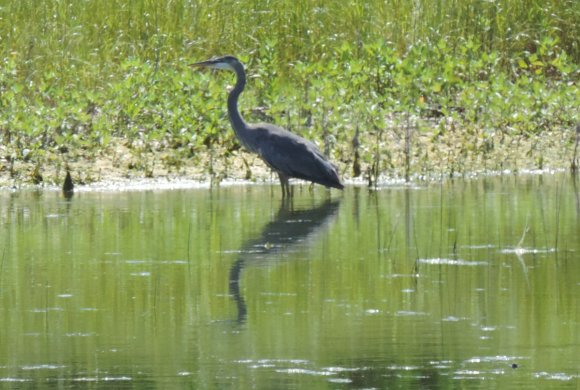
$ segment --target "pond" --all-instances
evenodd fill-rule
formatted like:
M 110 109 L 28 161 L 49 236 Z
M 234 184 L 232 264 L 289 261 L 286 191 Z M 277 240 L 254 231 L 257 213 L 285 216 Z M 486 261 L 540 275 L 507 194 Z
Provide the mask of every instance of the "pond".
M 580 381 L 580 183 L 567 174 L 492 177 L 425 184 L 385 186 L 372 191 L 364 187 L 348 186 L 344 192 L 297 186 L 293 202 L 282 202 L 278 185 L 254 185 L 156 191 L 79 191 L 66 200 L 59 191 L 2 191 L 0 195 L 0 384 L 14 388 L 159 388 L 356 389 L 461 387 L 466 388 L 575 388 Z

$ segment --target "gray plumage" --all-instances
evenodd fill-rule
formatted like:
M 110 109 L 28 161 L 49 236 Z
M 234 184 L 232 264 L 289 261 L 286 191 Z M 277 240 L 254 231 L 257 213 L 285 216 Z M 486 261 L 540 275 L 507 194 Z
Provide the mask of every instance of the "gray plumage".
M 313 143 L 280 127 L 268 123 L 250 124 L 246 123 L 238 111 L 238 99 L 246 84 L 246 77 L 243 65 L 238 59 L 232 56 L 227 56 L 192 64 L 192 66 L 227 70 L 235 72 L 237 76 L 236 84 L 228 97 L 228 113 L 233 130 L 243 146 L 251 152 L 258 154 L 263 161 L 271 168 L 278 173 L 284 196 L 292 196 L 288 180 L 292 178 L 302 179 L 330 187 L 340 189 L 344 188 L 340 180 L 336 167 L 330 163 Z

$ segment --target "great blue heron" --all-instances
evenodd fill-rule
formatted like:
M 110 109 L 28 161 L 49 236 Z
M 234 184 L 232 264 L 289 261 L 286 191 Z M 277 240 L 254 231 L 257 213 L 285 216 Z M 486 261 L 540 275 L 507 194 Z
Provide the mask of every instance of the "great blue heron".
M 264 162 L 278 174 L 282 188 L 283 197 L 292 195 L 290 189 L 289 178 L 298 178 L 334 188 L 343 189 L 336 167 L 330 163 L 313 143 L 280 127 L 268 123 L 250 124 L 245 122 L 238 110 L 238 99 L 246 84 L 246 77 L 243 64 L 236 58 L 232 56 L 225 56 L 193 64 L 190 66 L 227 70 L 235 72 L 237 76 L 236 84 L 229 94 L 228 99 L 228 113 L 233 130 L 243 146 L 251 152 L 258 154 Z

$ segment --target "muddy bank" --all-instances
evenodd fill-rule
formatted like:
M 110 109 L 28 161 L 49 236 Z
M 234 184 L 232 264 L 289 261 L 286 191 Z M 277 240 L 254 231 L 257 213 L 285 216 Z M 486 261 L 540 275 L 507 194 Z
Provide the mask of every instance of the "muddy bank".
M 556 131 L 544 131 L 540 134 L 508 136 L 503 133 L 468 133 L 457 131 L 443 133 L 413 134 L 408 140 L 403 132 L 368 133 L 358 139 L 358 149 L 351 144 L 332 145 L 330 158 L 336 163 L 345 182 L 364 185 L 409 179 L 415 181 L 461 176 L 469 176 L 493 173 L 506 173 L 570 169 L 575 158 L 578 165 L 575 129 L 561 129 Z M 63 182 L 68 168 L 77 189 L 84 186 L 88 188 L 175 188 L 229 184 L 277 182 L 277 176 L 257 157 L 242 150 L 228 152 L 217 148 L 197 152 L 190 158 L 180 158 L 176 151 L 152 147 L 146 152 L 132 150 L 123 139 L 113 139 L 106 147 L 95 151 L 76 151 L 58 154 L 49 152 L 39 161 L 12 160 L 5 157 L 0 160 L 0 188 L 20 188 L 35 185 L 47 187 L 60 187 Z M 1 156 L 10 156 L 10 145 L 1 145 Z

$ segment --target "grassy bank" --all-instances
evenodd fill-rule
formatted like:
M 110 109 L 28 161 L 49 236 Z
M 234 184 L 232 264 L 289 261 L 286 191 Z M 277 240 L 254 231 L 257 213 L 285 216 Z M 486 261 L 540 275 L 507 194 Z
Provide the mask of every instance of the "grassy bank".
M 231 74 L 194 73 L 185 66 L 190 62 L 225 53 L 236 54 L 248 64 L 250 86 L 242 97 L 241 108 L 248 121 L 273 121 L 317 142 L 338 164 L 345 177 L 360 176 L 371 182 L 382 176 L 408 176 L 438 173 L 447 175 L 466 170 L 561 167 L 573 164 L 580 97 L 578 85 L 580 49 L 578 45 L 580 8 L 575 1 L 550 2 L 508 1 L 484 2 L 349 2 L 272 1 L 262 2 L 130 1 L 25 1 L 0 1 L 0 174 L 6 182 L 58 181 L 67 163 L 78 180 L 91 181 L 105 178 L 114 171 L 119 176 L 195 175 L 199 177 L 257 177 L 252 158 L 239 151 L 225 115 L 225 86 L 233 82 Z

